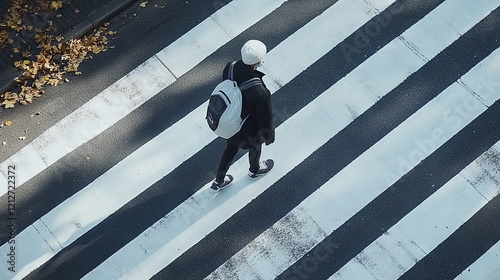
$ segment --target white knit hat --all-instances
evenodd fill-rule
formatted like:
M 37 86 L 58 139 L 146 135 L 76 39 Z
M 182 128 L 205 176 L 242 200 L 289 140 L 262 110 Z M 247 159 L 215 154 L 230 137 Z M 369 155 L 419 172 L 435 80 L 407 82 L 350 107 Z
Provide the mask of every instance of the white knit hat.
M 245 64 L 250 65 L 256 64 L 262 61 L 267 51 L 265 44 L 260 41 L 256 40 L 248 40 L 243 46 L 241 50 L 242 59 Z

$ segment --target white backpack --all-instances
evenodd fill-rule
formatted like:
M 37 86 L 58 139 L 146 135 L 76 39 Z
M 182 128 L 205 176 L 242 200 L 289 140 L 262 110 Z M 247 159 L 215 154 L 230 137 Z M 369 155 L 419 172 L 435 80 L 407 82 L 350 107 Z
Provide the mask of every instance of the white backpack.
M 242 91 L 262 83 L 259 78 L 253 78 L 241 84 L 240 86 L 234 81 L 233 70 L 235 62 L 232 62 L 229 68 L 228 79 L 218 84 L 211 94 L 206 115 L 206 119 L 209 126 L 218 136 L 227 139 L 236 134 L 241 128 L 246 119 L 241 119 L 242 101 Z

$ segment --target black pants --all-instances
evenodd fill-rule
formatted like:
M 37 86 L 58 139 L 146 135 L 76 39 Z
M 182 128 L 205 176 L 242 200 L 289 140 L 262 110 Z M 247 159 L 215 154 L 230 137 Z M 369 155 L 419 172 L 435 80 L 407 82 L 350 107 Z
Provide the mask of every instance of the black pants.
M 219 166 L 217 171 L 216 180 L 218 182 L 222 182 L 239 149 L 239 147 L 227 141 L 227 146 L 225 150 L 222 155 Z M 261 150 L 262 144 L 256 147 L 249 148 L 249 152 L 248 152 L 250 168 L 248 169 L 252 172 L 257 172 L 259 169 L 259 163 L 261 154 Z

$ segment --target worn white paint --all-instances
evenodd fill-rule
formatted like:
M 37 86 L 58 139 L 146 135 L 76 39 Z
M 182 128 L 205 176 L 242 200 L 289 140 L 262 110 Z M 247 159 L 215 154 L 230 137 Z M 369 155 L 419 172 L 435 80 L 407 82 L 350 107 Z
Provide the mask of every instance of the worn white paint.
M 500 143 L 497 144 L 472 163 L 465 170 L 460 173 L 487 201 L 491 200 L 500 194 Z M 487 280 L 500 279 L 500 242 L 497 243 L 459 275 L 455 280 Z M 496 64 L 499 69 L 500 64 Z M 500 92 L 497 89 L 496 93 Z

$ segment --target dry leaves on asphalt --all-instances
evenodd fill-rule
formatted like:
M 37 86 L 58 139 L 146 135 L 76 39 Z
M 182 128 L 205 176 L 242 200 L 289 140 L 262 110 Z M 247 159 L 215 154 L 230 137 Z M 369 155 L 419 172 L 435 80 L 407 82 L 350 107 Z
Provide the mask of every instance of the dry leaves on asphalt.
M 11 0 L 10 6 L 5 17 L 0 23 L 0 47 L 4 47 L 13 42 L 12 37 L 15 33 L 10 32 L 13 31 L 19 32 L 24 30 L 31 31 L 35 27 L 24 24 L 27 15 L 36 14 L 46 11 L 55 10 L 62 8 L 62 1 L 40 0 Z
M 28 50 L 23 50 L 16 46 L 11 48 L 13 53 L 22 53 L 23 59 L 14 62 L 14 66 L 22 70 L 22 75 L 16 79 L 18 86 L 15 90 L 1 94 L 0 101 L 5 108 L 13 108 L 17 103 L 24 105 L 32 103 L 34 99 L 44 93 L 43 88 L 47 85 L 56 86 L 64 80 L 69 81 L 63 76 L 68 73 L 81 74 L 78 70 L 80 64 L 91 57 L 108 49 L 108 42 L 107 35 L 113 35 L 117 32 L 106 31 L 108 24 L 96 30 L 91 34 L 65 42 L 62 36 L 51 34 L 51 28 L 43 29 L 23 24 L 23 18 L 33 13 L 61 9 L 63 1 L 31 0 L 12 0 L 10 8 L 5 18 L 0 24 L 0 47 L 8 47 L 12 42 L 11 34 L 24 30 L 31 31 L 37 44 L 38 53 L 34 55 Z

